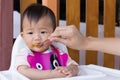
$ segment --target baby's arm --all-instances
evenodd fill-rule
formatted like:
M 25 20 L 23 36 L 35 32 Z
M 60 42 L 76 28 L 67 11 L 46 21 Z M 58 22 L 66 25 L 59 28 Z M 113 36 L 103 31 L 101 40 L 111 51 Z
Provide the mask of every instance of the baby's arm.
M 32 80 L 39 80 L 43 79 L 56 78 L 66 77 L 66 75 L 57 71 L 56 69 L 52 70 L 40 70 L 31 68 L 26 65 L 20 65 L 17 69 L 20 73 Z
M 66 77 L 78 76 L 77 75 L 79 71 L 78 69 L 78 65 L 72 64 L 66 67 L 64 67 L 60 66 L 56 68 L 57 71 L 66 75 L 68 75 Z

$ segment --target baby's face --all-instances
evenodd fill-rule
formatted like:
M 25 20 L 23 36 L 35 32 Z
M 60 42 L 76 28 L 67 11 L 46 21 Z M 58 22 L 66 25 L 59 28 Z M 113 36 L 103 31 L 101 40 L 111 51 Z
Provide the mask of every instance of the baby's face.
M 33 21 L 31 21 L 31 24 L 27 18 L 26 16 L 23 20 L 23 26 L 22 24 L 23 28 L 23 32 L 21 34 L 27 45 L 31 50 L 39 52 L 43 51 L 49 48 L 47 47 L 49 46 L 42 47 L 38 45 L 40 44 L 46 40 L 50 35 L 53 31 L 53 27 L 51 19 L 48 17 L 44 17 L 40 19 L 37 23 Z

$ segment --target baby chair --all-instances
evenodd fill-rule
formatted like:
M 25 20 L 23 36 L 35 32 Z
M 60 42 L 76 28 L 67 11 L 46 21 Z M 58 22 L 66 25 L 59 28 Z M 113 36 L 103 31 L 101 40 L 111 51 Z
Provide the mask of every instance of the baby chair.
M 19 51 L 20 50 L 24 47 L 26 47 L 26 45 L 24 41 L 20 35 L 16 38 L 16 39 L 13 46 L 12 51 L 11 60 L 11 64 L 9 70 L 1 71 L 0 72 L 0 80 L 29 80 L 29 79 L 22 75 L 16 70 L 15 70 L 14 66 L 15 66 L 14 62 L 15 60 L 15 56 Z M 59 47 L 61 50 L 66 52 L 67 54 L 67 50 L 66 46 L 62 45 L 64 44 L 56 43 L 51 43 L 57 47 Z
M 14 69 L 15 64 L 14 66 L 15 56 L 21 48 L 26 46 L 24 41 L 21 37 L 20 35 L 17 37 L 12 49 L 11 62 L 9 69 L 4 71 L 0 71 L 0 80 L 29 80 L 29 79 L 22 75 Z
M 16 38 L 16 42 L 15 40 L 12 51 L 11 60 L 11 64 L 9 70 L 1 71 L 0 72 L 0 80 L 29 80 L 29 79 L 21 74 L 14 68 L 15 64 L 14 65 L 15 57 L 15 56 L 18 52 L 20 50 L 24 47 L 26 47 L 26 45 L 24 41 L 20 35 Z M 80 75 L 81 75 L 83 76 L 79 76 L 70 78 L 61 78 L 60 79 L 61 80 L 74 80 L 81 79 L 82 80 L 83 79 L 87 79 L 92 77 L 90 76 L 94 77 L 92 76 L 97 77 L 95 76 L 99 77 L 104 76 L 103 73 L 96 71 L 91 70 L 86 67 L 88 66 L 83 65 L 85 66 L 79 66 L 80 71 Z M 62 44 L 58 43 L 54 43 L 56 42 L 52 43 L 53 45 L 59 48 L 63 51 L 67 53 L 68 53 L 66 46 Z M 57 79 L 59 80 L 59 79 L 60 78 L 58 78 L 54 80 L 58 80 Z

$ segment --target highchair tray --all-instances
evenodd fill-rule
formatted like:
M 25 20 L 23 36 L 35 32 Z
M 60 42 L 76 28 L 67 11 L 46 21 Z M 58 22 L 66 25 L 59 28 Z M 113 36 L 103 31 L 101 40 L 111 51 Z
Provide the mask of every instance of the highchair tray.
M 66 78 L 61 78 L 47 79 L 45 80 L 120 80 L 120 71 L 115 69 L 112 69 L 96 65 L 80 65 L 79 68 L 79 75 L 74 77 Z M 12 71 L 8 70 L 6 71 L 1 71 L 0 74 L 0 80 L 30 80 L 16 71 Z
M 89 65 L 80 65 L 79 68 L 79 75 L 75 77 L 66 78 L 62 78 L 48 79 L 46 80 L 120 80 L 120 71 L 115 69 L 108 68 L 96 65 L 91 64 Z
M 79 72 L 78 76 L 67 78 L 61 78 L 49 79 L 46 80 L 85 80 L 88 79 L 86 80 L 91 79 L 98 78 L 106 76 L 107 75 L 103 73 L 99 71 L 98 71 L 88 68 L 88 66 L 82 65 L 80 66 L 79 67 Z

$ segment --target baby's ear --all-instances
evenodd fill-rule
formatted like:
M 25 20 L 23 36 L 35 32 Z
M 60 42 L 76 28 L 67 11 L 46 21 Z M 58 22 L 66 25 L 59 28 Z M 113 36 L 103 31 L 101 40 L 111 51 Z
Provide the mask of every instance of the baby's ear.
M 20 34 L 23 39 L 23 35 L 24 35 L 22 31 Z

